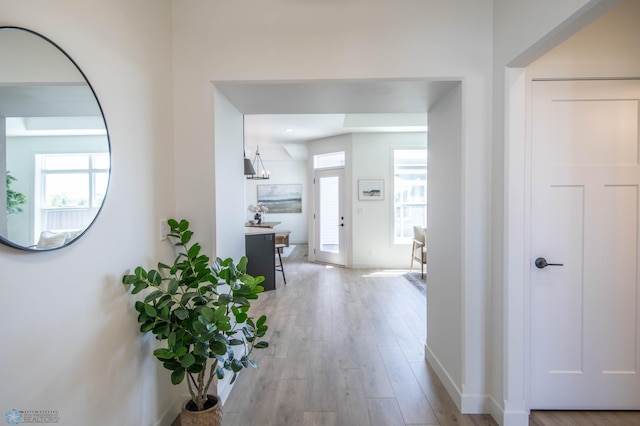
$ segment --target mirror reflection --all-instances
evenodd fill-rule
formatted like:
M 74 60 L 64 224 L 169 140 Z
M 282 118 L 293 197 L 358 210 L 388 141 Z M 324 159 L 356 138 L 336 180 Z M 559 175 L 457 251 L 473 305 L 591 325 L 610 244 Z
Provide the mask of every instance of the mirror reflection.
M 0 176 L 5 176 L 6 185 L 0 185 L 0 242 L 25 250 L 48 250 L 60 248 L 73 242 L 91 225 L 99 212 L 106 194 L 110 175 L 110 151 L 107 129 L 100 106 L 90 85 L 74 62 L 58 47 L 46 38 L 29 30 L 12 27 L 0 27 L 0 55 L 2 62 L 0 69 Z

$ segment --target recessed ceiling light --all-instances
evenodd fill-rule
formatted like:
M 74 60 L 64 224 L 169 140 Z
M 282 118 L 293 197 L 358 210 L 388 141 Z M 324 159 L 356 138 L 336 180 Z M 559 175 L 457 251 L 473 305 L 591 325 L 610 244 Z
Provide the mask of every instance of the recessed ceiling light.
M 294 131 L 292 128 L 288 128 L 287 130 L 286 128 L 286 132 L 290 133 Z

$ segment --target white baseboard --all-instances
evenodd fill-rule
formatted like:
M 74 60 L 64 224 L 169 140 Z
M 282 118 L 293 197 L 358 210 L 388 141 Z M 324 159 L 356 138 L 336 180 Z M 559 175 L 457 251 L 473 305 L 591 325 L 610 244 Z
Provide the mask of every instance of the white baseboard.
M 505 411 L 502 406 L 489 395 L 483 395 L 463 394 L 446 371 L 442 364 L 428 346 L 429 345 L 425 345 L 425 358 L 434 370 L 461 413 L 468 414 L 490 414 L 497 423 L 501 426 L 529 426 L 529 413 L 526 411 Z
M 428 345 L 425 344 L 425 356 L 426 360 L 431 366 L 453 400 L 457 407 L 462 413 L 462 394 L 460 390 L 448 374 L 443 366 L 435 355 L 431 350 Z
M 432 367 L 438 377 L 453 400 L 460 412 L 464 414 L 489 414 L 493 415 L 496 405 L 490 395 L 484 394 L 473 394 L 465 393 L 458 387 L 437 357 L 429 347 L 428 345 L 425 345 L 425 357 L 427 361 Z

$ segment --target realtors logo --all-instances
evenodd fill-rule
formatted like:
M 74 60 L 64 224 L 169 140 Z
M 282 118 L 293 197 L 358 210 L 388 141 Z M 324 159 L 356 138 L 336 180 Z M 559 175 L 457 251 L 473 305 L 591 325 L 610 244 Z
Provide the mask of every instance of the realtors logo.
M 15 425 L 21 422 L 22 422 L 22 417 L 20 412 L 14 409 L 13 410 L 9 410 L 6 414 L 5 420 L 11 425 Z
M 11 409 L 6 414 L 5 419 L 8 424 L 15 425 L 22 423 L 39 423 L 44 424 L 59 423 L 60 419 L 58 410 L 21 410 Z

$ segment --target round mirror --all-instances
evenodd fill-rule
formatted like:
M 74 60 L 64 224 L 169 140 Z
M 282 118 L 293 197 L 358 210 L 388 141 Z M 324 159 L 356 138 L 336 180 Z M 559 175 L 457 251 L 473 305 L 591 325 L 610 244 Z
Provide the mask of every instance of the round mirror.
M 30 30 L 14 27 L 0 27 L 0 55 L 2 62 L 0 69 L 0 175 L 5 177 L 6 185 L 0 185 L 0 242 L 24 250 L 51 250 L 63 247 L 78 239 L 94 221 L 100 210 L 107 192 L 110 174 L 110 143 L 102 109 L 92 88 L 80 69 L 66 53 L 49 39 Z

